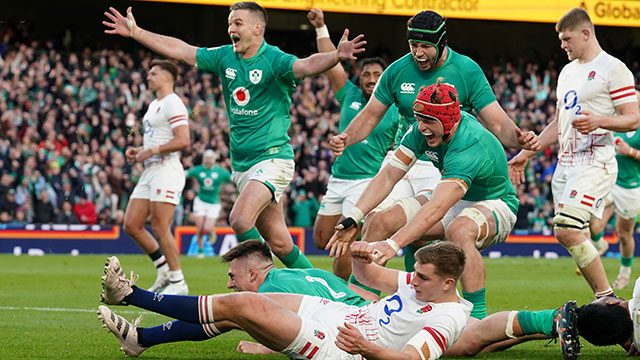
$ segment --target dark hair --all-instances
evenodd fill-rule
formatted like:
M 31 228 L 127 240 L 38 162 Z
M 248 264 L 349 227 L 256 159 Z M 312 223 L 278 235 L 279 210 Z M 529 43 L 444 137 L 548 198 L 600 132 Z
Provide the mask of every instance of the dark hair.
M 267 24 L 268 18 L 266 10 L 256 2 L 248 1 L 244 1 L 242 2 L 236 2 L 230 6 L 230 11 L 239 10 L 247 10 L 260 16 L 265 25 Z
M 461 276 L 465 266 L 466 258 L 464 251 L 458 246 L 448 241 L 439 241 L 420 248 L 414 255 L 417 262 L 421 264 L 433 264 L 435 267 L 435 273 L 440 276 L 445 277 L 452 277 L 457 281 Z
M 633 323 L 630 317 L 627 309 L 619 305 L 613 306 L 600 302 L 595 301 L 578 308 L 577 315 L 577 326 L 579 335 L 594 345 L 599 346 L 622 344 L 628 340 L 633 334 Z
M 593 24 L 586 10 L 582 8 L 578 7 L 570 10 L 561 17 L 556 24 L 555 28 L 557 32 L 561 32 L 569 30 L 576 30 L 577 26 L 584 24 L 588 25 L 589 27 L 593 29 Z
M 151 61 L 151 67 L 157 66 L 166 71 L 170 73 L 174 82 L 177 80 L 178 70 L 176 65 L 172 62 L 168 60 L 167 60 L 156 59 Z
M 222 255 L 221 254 L 221 258 L 224 263 L 228 263 L 237 258 L 252 256 L 252 255 L 257 257 L 262 258 L 266 261 L 273 262 L 270 248 L 267 243 L 263 242 L 260 240 L 247 240 L 238 244 Z
M 369 58 L 364 58 L 359 62 L 359 66 L 361 70 L 363 70 L 365 66 L 372 64 L 376 64 L 380 65 L 383 71 L 386 69 L 387 65 L 385 61 L 382 58 L 378 57 L 367 57 Z

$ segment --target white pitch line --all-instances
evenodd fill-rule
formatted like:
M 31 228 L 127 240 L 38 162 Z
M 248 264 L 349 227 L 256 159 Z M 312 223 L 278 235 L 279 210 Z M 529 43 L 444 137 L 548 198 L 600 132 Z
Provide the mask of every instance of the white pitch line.
M 68 308 L 59 308 L 37 307 L 24 307 L 4 306 L 0 306 L 0 310 L 13 310 L 36 311 L 61 312 L 79 312 L 96 313 L 98 309 L 90 309 Z M 120 310 L 118 313 L 144 314 L 154 314 L 156 313 L 144 311 Z

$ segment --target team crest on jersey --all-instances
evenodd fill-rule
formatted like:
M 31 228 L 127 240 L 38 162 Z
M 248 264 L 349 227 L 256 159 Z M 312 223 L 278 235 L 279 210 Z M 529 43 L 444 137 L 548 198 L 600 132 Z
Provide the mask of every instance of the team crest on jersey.
M 316 329 L 315 331 L 314 329 L 314 337 L 315 335 L 318 339 L 323 340 L 325 338 L 325 334 L 321 331 Z
M 569 195 L 571 199 L 575 198 L 577 195 L 577 191 L 575 190 L 571 190 L 570 195 Z
M 421 314 L 423 314 L 432 310 L 432 306 L 429 304 L 427 304 L 427 305 L 417 310 L 416 313 Z
M 254 84 L 258 84 L 260 81 L 262 77 L 262 70 L 256 69 L 249 71 L 249 75 L 250 81 Z
M 243 87 L 239 87 L 232 91 L 232 96 L 234 100 L 239 106 L 243 106 L 247 105 L 250 99 L 250 95 L 249 90 Z
M 594 79 L 596 75 L 596 72 L 595 71 L 591 71 L 588 75 L 588 81 L 590 81 Z

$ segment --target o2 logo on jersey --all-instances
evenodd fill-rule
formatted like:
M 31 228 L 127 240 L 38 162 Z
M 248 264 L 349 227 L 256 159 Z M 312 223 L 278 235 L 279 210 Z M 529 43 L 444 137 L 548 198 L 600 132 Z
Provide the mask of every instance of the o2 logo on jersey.
M 579 113 L 582 110 L 581 105 L 577 105 L 578 99 L 577 91 L 573 90 L 569 90 L 564 96 L 564 109 L 573 111 L 572 109 L 576 108 L 575 115 L 583 115 Z
M 379 322 L 380 325 L 388 325 L 391 320 L 391 315 L 396 312 L 402 312 L 403 306 L 400 296 L 396 294 L 387 300 L 383 310 L 386 315 L 387 315 L 386 319 L 380 319 Z
M 239 87 L 232 91 L 232 96 L 234 100 L 239 106 L 243 106 L 247 105 L 250 99 L 250 95 L 249 90 L 243 87 Z

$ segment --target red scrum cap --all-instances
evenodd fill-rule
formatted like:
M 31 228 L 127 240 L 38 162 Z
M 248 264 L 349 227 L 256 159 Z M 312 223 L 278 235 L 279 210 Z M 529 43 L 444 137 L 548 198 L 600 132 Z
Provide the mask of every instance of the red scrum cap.
M 416 117 L 431 118 L 439 121 L 443 128 L 443 140 L 448 138 L 452 129 L 460 120 L 461 116 L 460 109 L 460 105 L 456 90 L 453 85 L 446 83 L 441 83 L 442 79 L 440 77 L 436 83 L 425 88 L 421 89 L 413 105 L 414 113 Z

